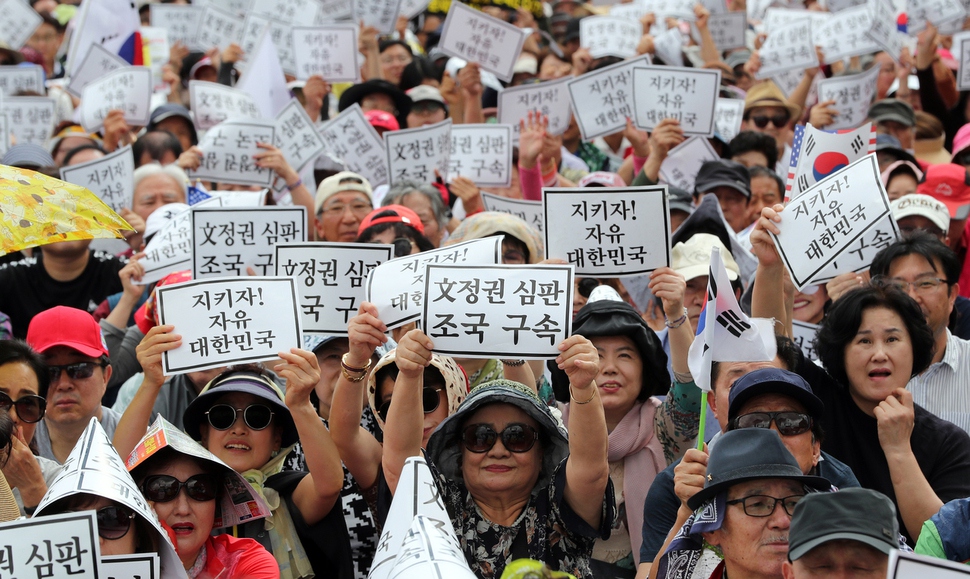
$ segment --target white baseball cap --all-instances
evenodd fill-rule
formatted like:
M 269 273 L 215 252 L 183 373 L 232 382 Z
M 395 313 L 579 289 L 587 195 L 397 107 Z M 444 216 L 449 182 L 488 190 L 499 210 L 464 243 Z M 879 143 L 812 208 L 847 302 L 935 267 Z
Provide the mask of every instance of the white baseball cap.
M 950 218 L 949 210 L 945 204 L 928 195 L 922 194 L 907 194 L 891 202 L 891 209 L 894 219 L 898 221 L 903 218 L 913 216 L 920 216 L 928 219 L 944 233 L 949 230 Z

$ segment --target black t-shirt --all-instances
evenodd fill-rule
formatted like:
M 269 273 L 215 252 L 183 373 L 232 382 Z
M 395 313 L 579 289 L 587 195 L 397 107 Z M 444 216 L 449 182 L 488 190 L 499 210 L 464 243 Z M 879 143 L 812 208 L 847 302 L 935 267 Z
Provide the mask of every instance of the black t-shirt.
M 126 265 L 124 261 L 105 252 L 92 250 L 86 269 L 74 280 L 63 282 L 53 280 L 44 268 L 42 251 L 35 251 L 36 257 L 0 265 L 0 310 L 10 317 L 15 337 L 25 338 L 30 320 L 37 314 L 52 307 L 62 305 L 93 312 L 107 296 L 124 290 L 117 273 Z
M 809 382 L 815 393 L 823 402 L 826 410 L 823 425 L 825 437 L 821 448 L 848 465 L 856 475 L 862 487 L 879 491 L 897 503 L 888 464 L 879 442 L 876 419 L 864 413 L 852 399 L 847 389 L 838 383 L 820 367 L 802 356 L 796 371 Z M 939 418 L 917 405 L 915 409 L 915 421 L 911 439 L 911 447 L 922 472 L 941 501 L 945 502 L 970 496 L 970 436 L 960 428 Z M 912 540 L 899 517 L 900 529 L 912 545 Z

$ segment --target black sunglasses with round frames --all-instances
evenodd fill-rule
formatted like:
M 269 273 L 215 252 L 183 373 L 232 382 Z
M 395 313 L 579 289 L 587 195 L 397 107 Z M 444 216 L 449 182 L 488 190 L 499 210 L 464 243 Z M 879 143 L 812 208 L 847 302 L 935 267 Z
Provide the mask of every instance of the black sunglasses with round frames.
M 216 404 L 205 413 L 209 423 L 214 429 L 222 431 L 230 429 L 236 422 L 240 412 L 247 427 L 253 430 L 263 430 L 271 424 L 274 413 L 270 407 L 263 404 L 252 404 L 243 409 L 238 409 L 228 404 Z
M 169 502 L 176 499 L 180 493 L 184 489 L 188 497 L 193 500 L 199 502 L 211 501 L 217 499 L 220 477 L 204 473 L 189 477 L 186 481 L 181 481 L 172 475 L 153 475 L 146 477 L 142 484 L 142 491 L 146 499 L 158 503 Z
M 422 390 L 422 400 L 424 413 L 427 414 L 434 412 L 440 405 L 440 393 L 444 388 L 436 388 L 425 386 Z M 382 421 L 386 422 L 391 402 L 390 398 L 379 406 L 377 412 Z
M 813 420 L 808 414 L 791 411 L 782 411 L 778 412 L 753 412 L 735 417 L 732 421 L 732 429 L 747 428 L 756 428 L 769 429 L 773 421 L 776 425 L 779 433 L 784 436 L 793 436 L 805 433 L 812 428 Z
M 462 431 L 462 444 L 468 451 L 479 454 L 487 452 L 492 449 L 497 441 L 501 439 L 503 446 L 509 451 L 515 453 L 525 453 L 532 449 L 539 437 L 538 431 L 529 425 L 520 423 L 510 423 L 499 433 L 490 424 L 474 424 L 466 426 Z
M 34 423 L 38 422 L 44 417 L 46 409 L 46 399 L 38 395 L 26 395 L 14 400 L 6 393 L 0 392 L 0 410 L 7 411 L 12 407 L 16 408 L 18 419 L 26 423 Z

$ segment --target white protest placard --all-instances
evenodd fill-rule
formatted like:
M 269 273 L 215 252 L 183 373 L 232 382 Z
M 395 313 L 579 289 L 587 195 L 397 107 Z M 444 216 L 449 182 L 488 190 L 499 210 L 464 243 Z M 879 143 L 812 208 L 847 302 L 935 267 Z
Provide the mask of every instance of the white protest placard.
M 421 515 L 416 515 L 402 542 L 399 554 L 387 579 L 425 579 L 429 577 L 447 577 L 451 579 L 475 579 L 476 575 L 470 569 L 452 525 L 443 525 L 431 518 Z
M 268 16 L 251 13 L 246 16 L 243 32 L 241 46 L 245 57 L 236 64 L 245 72 L 249 70 L 250 64 L 257 55 L 258 46 L 263 34 L 268 34 L 276 50 L 280 68 L 287 74 L 295 74 L 296 68 L 293 44 L 292 30 L 290 25 Z
M 828 10 L 833 13 L 837 13 L 854 7 L 866 4 L 866 0 L 827 0 Z
M 887 195 L 881 184 L 879 169 L 875 154 L 870 154 L 821 181 L 790 202 L 781 216 L 780 234 L 772 235 L 779 253 L 796 287 L 800 289 L 810 284 L 812 279 L 887 215 L 891 215 Z
M 312 162 L 324 151 L 325 147 L 323 140 L 305 110 L 297 99 L 292 99 L 276 117 L 276 124 L 275 145 L 284 155 L 286 159 L 296 172 L 300 173 L 308 164 Z
M 154 553 L 147 554 L 102 556 L 99 567 L 101 576 L 113 579 L 156 579 L 160 577 L 160 560 L 158 555 Z
M 44 83 L 45 77 L 43 67 L 36 65 L 6 65 L 0 67 L 0 96 L 12 96 L 18 92 L 27 91 L 31 91 L 44 94 L 46 90 Z
M 459 176 L 467 177 L 480 187 L 494 186 L 505 187 L 511 185 L 512 157 L 512 129 L 511 125 L 489 124 L 464 124 L 453 126 L 451 130 L 451 149 L 449 157 L 448 177 L 450 181 Z
M 60 178 L 64 181 L 85 187 L 94 193 L 115 212 L 119 212 L 123 209 L 131 209 L 134 186 L 133 180 L 134 162 L 132 147 L 128 145 L 97 159 L 83 163 L 60 168 Z
M 8 115 L 5 113 L 0 113 L 0 155 L 5 154 L 10 147 L 11 131 L 9 127 Z
M 693 8 L 695 3 L 694 0 L 640 0 L 644 5 L 648 7 L 650 12 L 681 20 L 692 22 L 696 20 Z
M 953 36 L 951 51 L 959 64 L 957 75 L 957 87 L 959 91 L 970 90 L 970 32 L 961 32 Z
M 372 270 L 367 282 L 367 300 L 378 308 L 379 318 L 390 330 L 420 318 L 425 294 L 425 266 L 430 263 L 459 264 L 471 266 L 489 265 L 500 263 L 502 251 L 501 247 L 502 235 L 460 243 L 425 252 L 416 255 L 396 258 L 384 263 Z
M 276 245 L 276 275 L 290 277 L 296 280 L 302 316 L 303 333 L 346 336 L 348 320 L 356 314 L 361 302 L 366 298 L 365 282 L 371 270 L 393 257 L 393 245 L 318 242 L 305 244 L 293 243 Z
M 75 73 L 70 79 L 65 89 L 74 96 L 81 97 L 85 86 L 113 71 L 121 68 L 131 66 L 124 59 L 106 49 L 100 44 L 95 43 L 91 45 L 78 66 Z M 163 5 L 167 7 L 176 5 Z
M 0 524 L 0 546 L 4 555 L 0 569 L 7 576 L 13 577 L 30 575 L 40 577 L 68 576 L 83 579 L 96 579 L 100 548 L 96 515 L 94 509 L 11 521 Z
M 571 120 L 571 106 L 568 91 L 569 76 L 556 80 L 509 87 L 498 93 L 498 122 L 513 126 L 513 137 L 517 140 L 519 136 L 520 121 L 526 119 L 530 111 L 540 112 L 548 118 L 548 134 L 555 136 L 562 134 L 568 127 Z
M 161 27 L 168 31 L 170 43 L 174 44 L 177 42 L 191 48 L 196 48 L 196 40 L 200 23 L 203 15 L 203 8 L 197 5 L 187 4 L 160 4 L 154 3 L 150 5 L 151 23 L 153 27 Z
M 970 567 L 964 564 L 894 549 L 890 553 L 889 558 L 887 579 L 908 579 L 912 578 L 931 579 L 966 579 L 970 573 Z
M 324 0 L 318 3 L 318 7 L 316 19 L 311 23 L 315 26 L 329 25 L 335 22 L 354 21 L 354 0 Z
M 394 494 L 376 551 L 368 579 L 388 579 L 396 561 L 404 540 L 416 516 L 427 517 L 442 527 L 453 529 L 452 524 L 436 482 L 424 458 L 418 456 L 406 458 L 398 484 L 398 490 Z
M 442 177 L 447 177 L 451 144 L 452 119 L 446 119 L 441 122 L 412 129 L 404 129 L 384 133 L 384 144 L 388 168 L 390 185 L 404 181 L 410 181 L 420 183 L 431 183 L 435 178 L 434 169 L 438 170 Z
M 239 44 L 242 42 L 245 19 L 237 14 L 232 13 L 210 4 L 205 7 L 200 18 L 195 40 L 192 44 L 202 50 L 208 50 L 217 46 L 221 51 L 233 43 Z
M 402 0 L 399 9 L 399 15 L 404 17 L 409 20 L 416 17 L 424 11 L 430 3 L 430 0 Z
M 373 187 L 388 183 L 388 169 L 383 140 L 364 116 L 358 104 L 355 103 L 318 129 L 326 147 L 326 152 L 346 165 L 347 169 L 365 177 Z
M 575 266 L 577 275 L 586 275 L 598 277 L 618 277 L 644 274 L 670 264 L 670 221 L 666 186 L 603 189 L 592 192 L 586 188 L 543 189 L 544 221 L 543 228 L 547 259 L 562 259 Z
M 543 232 L 543 206 L 542 201 L 534 201 L 522 199 L 514 199 L 505 197 L 482 191 L 481 194 L 484 207 L 486 211 L 492 211 L 506 213 L 520 218 L 531 226 L 540 234 Z
M 190 103 L 197 129 L 206 130 L 215 126 L 229 118 L 243 117 L 253 119 L 261 119 L 261 113 L 250 95 L 236 89 L 217 83 L 193 80 L 189 82 Z
M 764 79 L 772 77 L 781 72 L 792 70 L 802 71 L 806 68 L 818 66 L 818 60 L 812 36 L 811 19 L 806 19 L 788 23 L 769 33 L 765 42 L 758 52 L 761 65 L 756 75 L 757 79 Z
M 771 79 L 778 87 L 786 97 L 790 97 L 799 85 L 804 74 L 804 70 L 787 70 L 774 75 Z M 816 81 L 813 80 L 813 87 Z
M 263 189 L 258 191 L 221 191 L 215 190 L 209 192 L 213 199 L 218 199 L 223 207 L 253 208 L 265 205 L 265 201 L 268 189 Z
M 292 25 L 312 23 L 316 18 L 319 3 L 315 0 L 254 0 L 251 9 L 252 14 L 268 17 L 287 25 Z
M 242 18 L 253 10 L 254 0 L 199 0 L 194 3 L 202 7 L 211 5 L 221 9 L 229 13 L 234 14 Z
M 0 41 L 5 42 L 12 50 L 19 50 L 27 41 L 42 22 L 42 18 L 32 6 L 22 0 L 0 0 L 0 14 L 4 14 L 0 21 Z
M 125 120 L 130 126 L 143 127 L 148 124 L 151 111 L 151 99 L 153 84 L 152 70 L 148 67 L 138 66 L 117 69 L 86 85 L 82 92 L 81 107 L 81 123 L 86 131 L 93 132 L 101 129 L 105 117 L 111 110 L 123 110 Z
M 168 375 L 197 371 L 233 364 L 256 362 L 278 358 L 278 352 L 302 346 L 301 321 L 295 280 L 291 278 L 253 276 L 240 278 L 193 281 L 159 287 L 156 291 L 159 323 L 175 325 L 175 331 L 182 336 L 182 345 L 163 354 L 163 372 Z
M 720 158 L 707 139 L 702 137 L 690 137 L 678 146 L 670 150 L 667 156 L 661 165 L 659 176 L 660 182 L 668 184 L 687 191 L 693 193 L 694 189 L 694 179 L 702 164 L 709 160 L 716 160 Z
M 291 242 L 305 242 L 307 238 L 306 225 L 306 208 L 302 206 L 283 207 L 272 206 L 256 208 L 231 208 L 199 207 L 191 210 L 193 247 L 192 262 L 193 279 L 199 280 L 217 277 L 247 276 L 247 268 L 252 268 L 257 275 L 272 275 L 275 271 L 275 244 Z
M 721 51 L 731 50 L 746 47 L 747 18 L 745 12 L 725 12 L 720 14 L 711 14 L 708 19 L 708 27 L 716 47 Z M 700 35 L 696 26 L 692 24 L 692 35 L 699 43 Z
M 715 130 L 726 142 L 730 142 L 739 133 L 743 117 L 744 101 L 740 99 L 722 98 L 718 97 L 715 103 Z
M 641 18 L 650 12 L 649 7 L 640 3 L 628 3 L 624 4 L 614 4 L 609 7 L 609 15 L 615 17 L 624 19 L 630 21 L 639 22 Z
M 430 264 L 426 268 L 425 293 L 421 326 L 434 343 L 434 350 L 437 354 L 472 358 L 516 356 L 527 359 L 545 359 L 558 357 L 558 343 L 571 334 L 574 267 L 570 265 L 495 265 L 477 266 Z
M 754 0 L 750 2 L 746 2 L 745 9 L 750 20 L 757 22 L 762 21 L 767 10 L 774 0 Z
M 819 102 L 834 100 L 834 106 L 838 111 L 831 124 L 825 127 L 829 130 L 836 130 L 856 128 L 865 121 L 870 105 L 876 97 L 877 82 L 880 71 L 879 67 L 873 67 L 862 73 L 825 79 L 818 81 L 817 87 Z
M 832 132 L 818 129 L 810 124 L 795 126 L 786 187 L 786 199 L 795 198 L 819 181 L 859 159 L 875 151 L 876 130 L 870 122 L 852 131 Z
M 504 81 L 511 81 L 513 74 L 513 69 L 527 36 L 526 31 L 511 24 L 488 15 L 459 2 L 453 2 L 443 25 L 438 47 L 441 51 L 451 56 L 455 56 L 480 65 L 482 69 L 491 72 Z
M 853 56 L 877 52 L 881 50 L 880 46 L 869 37 L 868 33 L 872 25 L 869 7 L 864 5 L 841 11 L 834 15 L 824 24 L 812 28 L 813 40 L 814 44 L 822 50 L 826 64 L 835 62 Z
M 840 255 L 828 265 L 808 280 L 808 284 L 825 284 L 841 274 L 853 272 L 860 273 L 868 270 L 875 256 L 883 249 L 899 239 L 900 235 L 896 221 L 891 214 L 883 217 L 861 237 L 853 243 Z
M 0 98 L 0 113 L 6 114 L 8 123 L 8 134 L 12 134 L 17 144 L 32 143 L 46 148 L 47 142 L 52 136 L 56 118 L 56 106 L 53 98 L 47 97 L 22 96 Z
M 814 361 L 818 359 L 817 353 L 815 352 L 814 341 L 819 328 L 818 325 L 796 320 L 792 320 L 792 326 L 793 334 L 792 339 L 808 359 Z
M 374 27 L 382 34 L 386 35 L 394 32 L 395 25 L 400 9 L 401 0 L 353 0 L 353 5 L 354 15 L 357 21 L 362 23 L 366 26 Z
M 892 0 L 869 0 L 868 6 L 870 10 L 871 25 L 867 35 L 892 57 L 898 64 L 903 44 L 904 35 L 898 31 L 895 5 Z
M 567 82 L 572 108 L 583 138 L 587 140 L 621 131 L 625 128 L 627 118 L 634 117 L 634 106 L 633 69 L 650 65 L 651 61 L 648 55 L 624 61 L 592 72 L 588 72 Z
M 790 8 L 771 7 L 767 9 L 763 23 L 764 30 L 769 34 L 790 23 L 803 21 L 807 19 L 811 21 L 813 28 L 823 25 L 831 18 L 832 14 L 829 12 L 789 9 Z
M 198 146 L 204 154 L 198 168 L 190 172 L 190 178 L 208 180 L 217 182 L 255 185 L 269 187 L 275 175 L 274 171 L 268 168 L 257 166 L 253 156 L 263 150 L 257 147 L 257 143 L 276 143 L 276 127 L 274 121 L 233 119 L 219 124 L 207 131 Z
M 911 36 L 925 29 L 926 21 L 932 22 L 936 27 L 957 20 L 962 21 L 966 15 L 966 10 L 960 0 L 907 0 L 906 5 L 907 23 L 908 21 L 907 31 Z
M 714 132 L 715 106 L 720 85 L 721 70 L 694 69 L 665 66 L 646 66 L 633 70 L 634 92 L 638 97 L 634 100 L 635 123 L 641 129 L 651 132 L 660 121 L 669 118 L 678 120 L 684 135 L 712 136 Z
M 670 28 L 662 33 L 654 36 L 654 52 L 656 57 L 664 64 L 676 67 L 684 67 L 683 48 L 684 37 L 678 28 Z
M 633 21 L 611 16 L 589 16 L 580 20 L 580 46 L 587 48 L 594 59 L 610 56 L 615 56 L 621 58 L 630 58 L 637 55 L 637 46 L 642 35 L 643 28 L 638 20 Z
M 360 54 L 358 50 L 347 50 L 347 47 L 357 46 L 357 37 L 358 27 L 353 24 L 332 24 L 327 26 L 311 27 L 296 27 L 292 29 L 293 46 L 295 61 L 296 75 L 297 79 L 307 79 L 311 76 L 318 75 L 330 82 L 360 82 Z
M 161 579 L 176 579 L 184 576 L 184 571 L 168 536 L 159 523 L 156 515 L 129 473 L 124 463 L 96 417 L 91 419 L 64 463 L 61 472 L 49 483 L 47 492 L 36 508 L 32 522 L 47 518 L 45 511 L 52 505 L 65 498 L 82 493 L 100 496 L 128 508 L 145 521 L 155 535 L 153 542 L 165 570 L 161 575 Z M 93 529 L 94 548 L 98 549 L 99 544 L 96 523 Z M 63 534 L 50 536 L 64 539 Z M 89 569 L 98 569 L 95 562 Z M 68 576 L 62 572 L 53 576 Z M 99 554 L 98 550 L 91 553 Z
M 173 212 L 168 218 L 164 226 L 150 238 L 143 251 L 145 255 L 140 261 L 144 269 L 142 279 L 134 283 L 147 284 L 153 283 L 176 271 L 190 269 L 192 265 L 192 222 L 191 215 L 192 209 L 185 209 L 178 212 Z M 206 199 L 195 206 L 221 206 L 221 198 Z

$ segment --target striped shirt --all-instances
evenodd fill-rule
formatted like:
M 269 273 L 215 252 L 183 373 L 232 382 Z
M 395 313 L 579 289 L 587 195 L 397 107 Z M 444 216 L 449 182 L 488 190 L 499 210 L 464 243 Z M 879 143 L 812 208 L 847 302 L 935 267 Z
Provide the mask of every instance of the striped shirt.
M 956 425 L 970 433 L 970 341 L 958 338 L 947 331 L 947 339 L 945 352 L 941 361 L 933 364 L 921 374 L 910 380 L 907 387 L 913 396 L 914 402 L 933 414 Z

